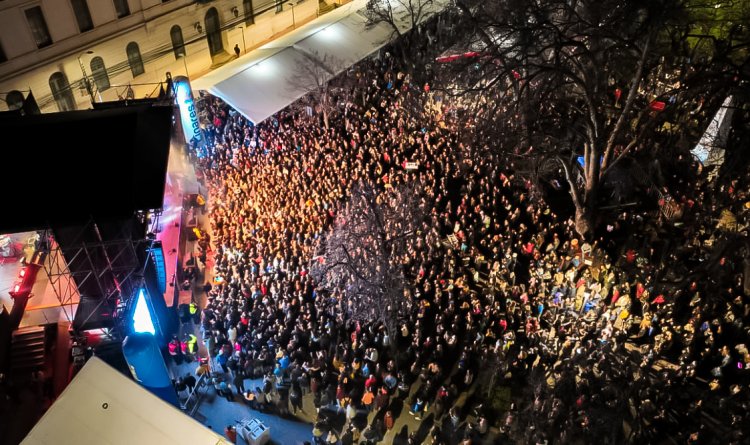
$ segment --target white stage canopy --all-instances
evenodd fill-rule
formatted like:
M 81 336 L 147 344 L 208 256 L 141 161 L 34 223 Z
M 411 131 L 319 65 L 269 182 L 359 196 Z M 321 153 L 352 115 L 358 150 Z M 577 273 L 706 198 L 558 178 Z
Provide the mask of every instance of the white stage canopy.
M 261 122 L 313 89 L 317 79 L 304 80 L 304 67 L 314 64 L 324 69 L 328 77 L 338 74 L 376 51 L 397 36 L 389 24 L 383 22 L 367 27 L 366 0 L 355 0 L 318 18 L 294 31 L 259 48 L 191 82 L 193 90 L 205 90 L 223 100 L 254 123 Z M 402 33 L 411 28 L 411 15 L 400 0 L 391 0 L 397 25 Z M 424 1 L 425 6 L 421 16 L 422 21 L 443 9 L 448 0 Z
M 75 445 L 88 444 L 111 445 L 152 444 L 169 445 L 201 444 L 210 445 L 230 445 L 230 442 L 151 393 L 98 358 L 92 357 L 81 370 L 23 441 L 21 445 Z

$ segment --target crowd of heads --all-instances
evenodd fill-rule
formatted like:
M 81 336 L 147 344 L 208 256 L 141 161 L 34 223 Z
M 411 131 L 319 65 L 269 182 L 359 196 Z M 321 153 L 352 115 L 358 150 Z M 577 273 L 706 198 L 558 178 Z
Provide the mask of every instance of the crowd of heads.
M 289 401 L 296 412 L 304 394 L 311 393 L 320 417 L 313 430 L 316 441 L 377 442 L 395 423 L 391 407 L 397 401 L 405 402 L 412 416 L 432 419 L 430 431 L 412 431 L 407 440 L 418 444 L 428 436 L 436 443 L 479 443 L 494 421 L 502 435 L 518 440 L 548 441 L 593 438 L 604 443 L 620 443 L 628 436 L 656 442 L 672 435 L 693 442 L 708 441 L 713 431 L 725 431 L 730 444 L 743 440 L 741 422 L 747 421 L 750 305 L 744 276 L 747 253 L 746 233 L 716 227 L 715 216 L 723 209 L 733 212 L 737 227 L 747 223 L 748 176 L 740 176 L 715 193 L 706 193 L 706 182 L 696 173 L 679 178 L 683 224 L 672 229 L 672 239 L 685 239 L 685 246 L 659 240 L 660 229 L 650 213 L 634 211 L 617 213 L 596 243 L 578 237 L 571 217 L 557 215 L 544 201 L 532 199 L 533 187 L 493 155 L 474 156 L 463 140 L 456 116 L 462 104 L 414 83 L 389 56 L 364 61 L 336 79 L 331 87 L 336 107 L 326 128 L 318 114 L 286 110 L 255 126 L 218 99 L 207 96 L 201 102 L 207 117 L 207 154 L 196 160 L 208 188 L 215 278 L 202 318 L 202 332 L 224 372 L 265 380 L 263 386 L 246 392 L 246 398 L 285 413 Z M 406 184 L 415 186 L 427 209 L 419 239 L 400 260 L 409 283 L 407 312 L 395 338 L 389 338 L 381 323 L 353 322 L 345 296 L 319 292 L 309 270 L 317 244 L 345 205 L 350 189 L 364 181 L 381 190 Z M 513 387 L 512 402 L 500 407 L 492 400 L 498 387 Z M 346 415 L 346 428 L 336 427 L 325 411 Z M 469 392 L 485 403 L 477 406 L 458 396 Z M 694 172 L 696 166 L 686 159 L 685 171 Z M 418 169 L 405 168 L 407 162 L 418 162 Z M 679 272 L 678 263 L 695 269 Z

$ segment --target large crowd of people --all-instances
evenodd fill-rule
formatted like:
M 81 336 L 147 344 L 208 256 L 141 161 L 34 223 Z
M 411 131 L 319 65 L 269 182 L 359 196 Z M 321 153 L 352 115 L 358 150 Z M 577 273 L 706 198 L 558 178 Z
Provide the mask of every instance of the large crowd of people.
M 748 324 L 750 309 L 747 280 L 747 233 L 716 227 L 715 217 L 722 209 L 732 211 L 740 228 L 747 223 L 750 176 L 741 176 L 713 195 L 688 159 L 683 165 L 694 176 L 683 182 L 679 202 L 685 224 L 672 230 L 673 239 L 685 239 L 685 246 L 659 240 L 661 230 L 649 213 L 621 212 L 594 243 L 576 236 L 572 219 L 555 214 L 543 201 L 532 199 L 531 185 L 493 156 L 469 157 L 454 118 L 460 105 L 436 96 L 426 85 L 416 85 L 387 54 L 355 65 L 331 86 L 337 105 L 326 126 L 317 116 L 288 109 L 255 126 L 218 99 L 206 95 L 201 101 L 208 129 L 207 153 L 195 159 L 208 189 L 215 278 L 202 314 L 201 332 L 221 371 L 231 374 L 237 391 L 256 409 L 272 409 L 281 414 L 302 409 L 302 396 L 311 393 L 318 413 L 311 440 L 321 443 L 377 443 L 394 424 L 393 403 L 403 401 L 413 417 L 434 419 L 429 431 L 409 431 L 407 443 L 481 443 L 494 425 L 498 436 L 535 444 L 546 441 L 618 443 L 637 438 L 654 444 L 670 436 L 688 443 L 711 443 L 713 431 L 723 431 L 726 444 L 749 440 L 741 425 L 748 420 Z M 316 245 L 341 210 L 352 187 L 365 180 L 380 189 L 412 183 L 428 207 L 420 237 L 401 261 L 411 285 L 409 309 L 394 340 L 379 323 L 353 322 L 344 296 L 319 292 L 309 270 Z M 462 393 L 491 394 L 496 386 L 514 387 L 510 405 L 493 412 L 491 398 L 470 407 Z M 263 387 L 243 388 L 242 378 L 263 378 Z M 336 413 L 346 419 L 343 427 L 335 421 Z

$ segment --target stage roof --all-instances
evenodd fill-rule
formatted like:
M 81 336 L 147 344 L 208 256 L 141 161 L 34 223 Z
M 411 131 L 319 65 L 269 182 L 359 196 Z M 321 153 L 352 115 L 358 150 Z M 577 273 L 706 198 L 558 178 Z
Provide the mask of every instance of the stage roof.
M 172 132 L 172 106 L 137 105 L 113 109 L 80 111 L 24 116 L 0 116 L 0 129 L 7 137 L 0 154 L 3 166 L 0 179 L 6 198 L 4 215 L 0 220 L 0 233 L 12 233 L 29 230 L 85 224 L 92 217 L 97 219 L 116 220 L 130 217 L 138 210 L 161 208 Z
M 21 445 L 78 445 L 82 444 L 123 445 L 139 444 L 182 445 L 188 444 L 229 445 L 227 440 L 154 395 L 98 358 L 92 357 L 25 438 Z
M 383 23 L 367 26 L 366 0 L 355 0 L 316 19 L 283 37 L 275 40 L 202 77 L 190 81 L 193 90 L 205 90 L 223 100 L 255 124 L 264 120 L 315 88 L 318 78 L 328 80 L 379 49 L 395 38 L 396 34 L 390 25 Z M 391 0 L 395 21 L 401 33 L 411 29 L 411 16 L 400 0 Z M 423 21 L 443 8 L 448 0 L 437 0 L 425 5 L 425 11 L 422 15 Z M 312 73 L 307 73 L 309 65 L 322 66 L 324 71 L 316 70 Z

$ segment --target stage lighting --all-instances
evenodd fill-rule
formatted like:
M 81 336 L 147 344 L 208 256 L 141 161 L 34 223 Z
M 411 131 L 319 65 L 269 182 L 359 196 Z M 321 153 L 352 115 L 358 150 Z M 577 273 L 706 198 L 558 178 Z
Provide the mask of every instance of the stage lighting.
M 21 267 L 18 274 L 18 278 L 14 284 L 10 293 L 9 291 L 10 296 L 15 299 L 20 296 L 29 296 L 34 285 L 38 271 L 42 267 L 39 265 L 32 262 Z

